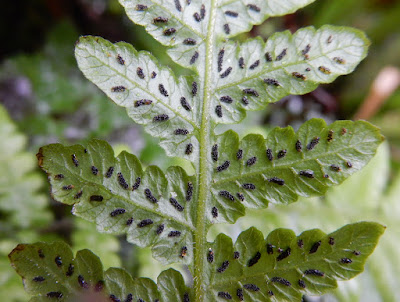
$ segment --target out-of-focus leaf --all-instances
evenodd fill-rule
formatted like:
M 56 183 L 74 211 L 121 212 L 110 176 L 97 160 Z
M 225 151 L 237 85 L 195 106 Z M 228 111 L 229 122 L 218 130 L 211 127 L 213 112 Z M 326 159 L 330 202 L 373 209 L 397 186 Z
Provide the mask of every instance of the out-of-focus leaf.
M 36 168 L 35 159 L 31 154 L 24 151 L 26 144 L 26 137 L 17 131 L 17 129 L 4 108 L 0 105 L 0 164 L 1 168 L 0 175 L 0 212 L 5 216 L 5 220 L 17 228 L 36 227 L 46 225 L 51 218 L 50 212 L 46 209 L 47 203 L 46 197 L 42 194 L 38 193 L 43 183 L 41 176 L 34 169 Z
M 234 36 L 240 33 L 247 32 L 255 25 L 260 24 L 268 18 L 273 17 L 281 16 L 293 13 L 297 10 L 306 6 L 315 1 L 316 0 L 290 0 L 283 2 L 276 0 L 265 2 L 247 3 L 237 0 L 223 0 L 218 3 L 218 9 L 216 19 L 216 27 L 225 31 L 224 24 L 228 24 L 230 29 L 230 33 L 224 33 L 228 36 Z
M 79 140 L 95 137 L 103 137 L 114 131 L 128 126 L 130 118 L 123 114 L 123 109 L 105 101 L 105 97 L 93 87 L 88 85 L 77 68 L 73 55 L 74 43 L 79 36 L 73 25 L 67 22 L 61 22 L 50 31 L 43 49 L 33 54 L 21 54 L 7 59 L 0 67 L 0 80 L 7 88 L 5 96 L 11 98 L 2 100 L 6 103 L 16 103 L 14 110 L 16 114 L 23 118 L 17 121 L 19 127 L 31 137 L 31 145 L 35 146 L 45 144 L 55 140 L 62 141 Z M 12 99 L 13 95 L 17 95 L 22 99 Z
M 38 236 L 35 231 L 49 223 L 52 217 L 51 213 L 47 208 L 47 199 L 43 194 L 39 192 L 43 184 L 43 179 L 35 169 L 36 165 L 34 157 L 25 151 L 27 140 L 25 136 L 18 131 L 16 126 L 9 116 L 6 110 L 0 105 L 0 212 L 1 216 L 0 227 L 0 297 L 7 297 L 13 302 L 26 301 L 27 297 L 25 293 L 20 291 L 20 282 L 15 274 L 12 270 L 6 256 L 14 245 L 20 240 L 36 240 Z M 24 229 L 29 229 L 28 234 L 22 233 Z
M 119 243 L 118 239 L 114 236 L 109 234 L 99 233 L 96 229 L 95 225 L 84 220 L 80 219 L 75 219 L 75 230 L 72 234 L 73 250 L 76 251 L 89 247 L 90 247 L 92 252 L 96 254 L 102 261 L 104 268 L 106 269 L 110 267 L 120 267 L 121 263 L 120 258 L 118 254 L 119 250 Z

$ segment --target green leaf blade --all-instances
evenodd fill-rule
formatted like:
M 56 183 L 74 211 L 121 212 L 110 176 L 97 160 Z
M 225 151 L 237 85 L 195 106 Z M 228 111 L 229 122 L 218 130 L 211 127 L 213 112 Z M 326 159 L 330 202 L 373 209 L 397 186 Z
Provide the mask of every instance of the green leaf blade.
M 97 289 L 103 288 L 103 272 L 101 263 L 98 257 L 89 251 L 85 250 L 79 251 L 74 259 L 71 249 L 64 242 L 56 242 L 49 244 L 45 243 L 27 244 L 20 244 L 10 253 L 9 258 L 13 266 L 24 281 L 25 290 L 39 301 L 46 299 L 58 297 L 62 301 L 68 301 L 72 300 L 78 296 L 83 296 L 89 293 L 101 301 L 104 301 L 104 293 Z
M 270 17 L 274 17 L 286 15 L 292 13 L 301 8 L 315 1 L 316 0 L 292 0 L 283 2 L 279 1 L 258 2 L 256 1 L 239 1 L 225 0 L 219 2 L 218 8 L 216 28 L 220 31 L 222 36 L 227 37 L 232 37 L 243 32 L 247 32 L 255 25 L 260 24 Z M 230 32 L 227 32 L 227 28 L 225 24 L 227 24 Z
M 222 106 L 222 116 L 213 113 L 214 122 L 219 123 L 236 123 L 244 118 L 246 110 L 259 110 L 269 103 L 275 102 L 290 94 L 299 95 L 305 94 L 315 89 L 319 84 L 333 82 L 338 76 L 351 73 L 359 63 L 366 56 L 369 42 L 364 33 L 351 28 L 330 26 L 326 25 L 317 30 L 312 27 L 302 28 L 292 35 L 289 31 L 274 34 L 265 43 L 259 38 L 247 41 L 240 45 L 232 42 L 219 43 L 215 58 L 223 48 L 224 52 L 222 67 L 218 68 L 216 59 L 214 69 L 223 71 L 215 76 L 215 86 L 212 109 L 218 105 Z M 220 100 L 224 96 L 229 96 L 234 102 L 227 103 Z M 225 70 L 232 69 L 228 75 L 224 76 Z M 246 88 L 255 91 L 246 93 Z
M 157 285 L 161 295 L 164 301 L 190 301 L 191 294 L 191 290 L 185 285 L 184 280 L 181 274 L 177 271 L 172 269 L 167 270 L 162 272 L 159 276 L 157 280 Z
M 159 67 L 156 59 L 146 52 L 138 52 L 130 45 L 122 42 L 114 44 L 101 38 L 86 36 L 80 38 L 75 49 L 75 53 L 79 67 L 86 77 L 99 87 L 106 95 L 118 105 L 126 108 L 129 116 L 136 122 L 143 125 L 148 133 L 161 139 L 161 144 L 170 156 L 179 156 L 195 162 L 199 151 L 198 134 L 199 129 L 200 93 L 193 93 L 192 83 L 196 81 L 197 91 L 201 90 L 201 84 L 198 80 L 190 78 L 182 78 L 176 79 L 170 69 Z M 186 148 L 190 143 L 193 147 L 193 151 L 189 153 Z M 178 134 L 174 132 L 178 129 L 186 130 Z M 120 63 L 122 58 L 124 64 Z M 184 104 L 181 98 L 185 99 Z
M 214 253 L 214 261 L 208 264 L 207 272 L 210 276 L 208 295 L 209 301 L 221 301 L 218 297 L 219 293 L 227 293 L 233 297 L 241 290 L 244 296 L 252 301 L 268 301 L 276 299 L 286 301 L 298 300 L 305 294 L 313 295 L 322 294 L 337 287 L 336 280 L 348 280 L 362 272 L 367 258 L 373 251 L 385 228 L 380 224 L 369 222 L 361 222 L 346 226 L 328 235 L 319 230 L 309 230 L 297 236 L 289 229 L 278 229 L 270 233 L 265 240 L 261 232 L 254 228 L 248 229 L 240 234 L 235 244 L 233 246 L 230 238 L 220 234 L 210 248 Z M 230 262 L 225 270 L 221 271 L 221 264 L 226 261 Z
M 125 270 L 117 268 L 111 268 L 104 272 L 105 280 L 110 296 L 113 295 L 117 299 L 124 301 L 130 297 L 131 297 L 132 301 L 141 301 L 137 299 L 141 299 L 147 301 L 154 301 L 160 298 L 159 293 L 157 289 L 157 285 L 151 280 L 146 278 L 137 278 L 133 279 L 131 275 L 126 272 Z
M 111 268 L 104 272 L 100 259 L 89 250 L 79 250 L 74 257 L 69 246 L 63 242 L 47 243 L 40 242 L 33 244 L 20 244 L 8 255 L 11 263 L 23 280 L 25 289 L 32 297 L 30 301 L 97 301 L 101 302 L 112 301 L 183 301 L 185 296 L 190 298 L 191 292 L 189 288 L 185 286 L 182 274 L 172 269 L 162 272 L 158 278 L 158 284 L 147 278 L 134 278 L 124 270 L 117 268 Z
M 95 223 L 100 232 L 119 234 L 127 233 L 127 240 L 140 246 L 153 246 L 154 256 L 159 260 L 167 263 L 176 262 L 188 263 L 192 256 L 192 233 L 194 229 L 193 223 L 196 214 L 193 201 L 189 201 L 185 199 L 188 183 L 195 184 L 195 178 L 187 176 L 183 169 L 176 167 L 172 167 L 168 170 L 167 177 L 158 167 L 152 166 L 143 171 L 140 163 L 136 157 L 123 151 L 116 159 L 113 151 L 107 143 L 99 140 L 91 140 L 88 145 L 87 149 L 78 145 L 67 147 L 57 144 L 45 146 L 38 152 L 39 164 L 43 170 L 47 172 L 52 188 L 52 193 L 55 199 L 66 204 L 73 205 L 73 214 Z M 187 257 L 181 256 L 181 250 L 184 246 L 188 247 Z M 171 202 L 170 198 L 175 198 L 178 205 Z
M 243 215 L 244 207 L 253 208 L 265 208 L 269 202 L 276 203 L 290 203 L 296 201 L 299 196 L 307 197 L 324 194 L 329 187 L 341 183 L 351 175 L 366 165 L 373 156 L 383 139 L 377 128 L 364 121 L 337 121 L 328 126 L 322 119 L 312 119 L 301 126 L 297 133 L 290 127 L 273 129 L 265 140 L 261 135 L 248 135 L 239 142 L 238 137 L 234 132 L 230 131 L 218 136 L 216 143 L 219 147 L 220 156 L 217 162 L 211 163 L 214 171 L 212 189 L 213 199 L 210 204 L 209 208 L 216 207 L 219 211 L 219 217 L 211 217 L 212 222 L 232 222 Z M 229 168 L 218 172 L 219 167 L 229 160 Z M 242 156 L 239 160 L 236 153 L 242 149 Z M 230 197 L 220 192 L 230 192 Z M 300 145 L 296 147 L 299 141 Z

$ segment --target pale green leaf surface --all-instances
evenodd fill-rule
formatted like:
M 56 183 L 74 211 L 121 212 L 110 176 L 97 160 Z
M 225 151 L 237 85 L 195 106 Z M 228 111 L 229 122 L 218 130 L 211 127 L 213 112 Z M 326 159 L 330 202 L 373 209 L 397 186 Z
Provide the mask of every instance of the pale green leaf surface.
M 210 1 L 193 1 L 189 6 L 185 0 L 176 0 L 156 1 L 146 0 L 142 1 L 130 0 L 119 0 L 124 7 L 128 16 L 136 24 L 145 26 L 146 31 L 162 44 L 170 47 L 168 53 L 172 59 L 183 66 L 195 68 L 202 73 L 204 72 L 205 48 L 205 40 L 207 37 L 210 12 Z M 195 39 L 196 45 L 185 44 L 184 40 L 188 38 Z M 196 51 L 200 56 L 192 65 L 190 61 Z M 156 22 L 154 19 L 158 17 L 167 18 L 167 22 Z M 176 32 L 169 35 L 164 33 L 167 29 L 175 29 Z M 201 8 L 204 4 L 205 12 L 204 18 L 201 18 Z M 138 9 L 137 5 L 144 5 L 148 7 L 142 11 Z M 199 23 L 194 16 L 195 12 L 199 14 L 200 20 Z M 178 10 L 176 3 L 180 3 L 181 11 Z
M 234 245 L 230 238 L 222 234 L 218 236 L 210 248 L 214 256 L 213 262 L 207 262 L 207 273 L 209 277 L 207 296 L 207 301 L 223 301 L 219 293 L 227 293 L 236 299 L 238 291 L 242 290 L 244 301 L 299 301 L 304 294 L 313 295 L 320 295 L 337 287 L 337 280 L 348 280 L 362 272 L 366 259 L 373 251 L 380 237 L 386 228 L 376 223 L 368 222 L 361 222 L 345 226 L 328 235 L 317 229 L 306 231 L 296 237 L 293 231 L 286 229 L 277 229 L 270 233 L 265 240 L 261 232 L 254 228 L 248 229 L 240 234 Z M 224 261 L 230 262 L 225 270 L 220 271 Z M 308 270 L 318 270 L 317 274 L 308 272 Z M 234 252 L 239 252 L 239 257 L 235 259 Z M 351 263 L 344 263 L 346 259 L 351 259 Z M 304 287 L 300 285 L 299 280 L 304 281 Z M 317 242 L 321 243 L 318 248 L 314 248 Z M 286 257 L 282 257 L 288 250 L 290 251 Z M 259 252 L 258 260 L 253 260 Z M 248 285 L 255 285 L 252 290 Z M 266 250 L 269 244 L 271 249 Z
M 222 105 L 222 117 L 218 117 L 214 112 L 213 116 L 216 123 L 237 123 L 245 117 L 245 110 L 259 110 L 269 103 L 275 102 L 290 94 L 300 95 L 313 91 L 320 83 L 329 83 L 335 80 L 338 76 L 351 73 L 361 60 L 366 56 L 369 43 L 364 34 L 356 29 L 326 25 L 317 30 L 312 27 L 302 28 L 292 35 L 289 31 L 280 32 L 273 35 L 264 43 L 259 37 L 240 44 L 228 41 L 218 44 L 218 50 L 216 50 L 213 70 L 218 71 L 217 53 L 223 49 L 224 53 L 220 72 L 214 74 L 215 88 L 212 109 L 217 105 Z M 224 96 L 229 96 L 233 99 L 233 103 L 227 103 L 220 100 Z M 255 90 L 257 95 L 250 94 L 243 91 L 249 88 Z M 222 77 L 229 67 L 231 71 L 228 76 Z M 294 76 L 295 71 L 302 76 L 301 78 Z M 270 62 L 266 57 L 267 52 L 270 56 Z M 278 59 L 284 50 L 285 55 Z M 247 102 L 243 101 L 243 97 L 247 97 Z M 244 65 L 239 64 L 242 58 Z
M 82 250 L 77 252 L 74 259 L 71 249 L 63 241 L 49 244 L 45 243 L 25 244 L 20 244 L 10 253 L 9 258 L 17 273 L 22 277 L 25 289 L 32 297 L 31 301 L 121 301 L 181 301 L 185 295 L 190 295 L 190 291 L 185 285 L 179 272 L 170 269 L 161 273 L 156 284 L 151 280 L 146 278 L 133 278 L 123 269 L 111 268 L 104 272 L 99 258 L 89 250 Z M 59 298 L 49 296 L 56 294 Z
M 152 135 L 161 139 L 161 145 L 170 156 L 179 156 L 193 161 L 198 157 L 199 145 L 197 137 L 199 129 L 200 107 L 201 103 L 200 98 L 201 83 L 197 88 L 198 92 L 195 97 L 192 93 L 192 78 L 182 78 L 176 79 L 169 68 L 163 68 L 159 67 L 156 59 L 147 52 L 137 52 L 130 44 L 122 43 L 113 44 L 101 38 L 85 36 L 80 38 L 75 50 L 79 67 L 85 75 L 89 79 L 102 89 L 116 104 L 127 108 L 128 115 L 136 122 L 145 126 L 146 131 Z M 154 121 L 154 118 L 161 114 L 167 114 L 169 119 L 164 121 Z M 185 135 L 173 134 L 176 129 L 184 129 L 189 132 Z M 190 111 L 183 108 L 181 101 L 183 96 L 190 107 Z M 139 100 L 150 100 L 152 103 L 139 106 L 135 105 Z M 193 150 L 192 154 L 186 154 L 187 144 L 193 144 Z M 142 69 L 144 78 L 140 78 L 137 73 L 138 66 Z M 124 86 L 124 91 L 116 92 L 112 88 Z M 160 90 L 162 84 L 168 95 L 163 95 Z M 124 60 L 124 64 L 119 64 L 118 55 Z M 156 73 L 155 78 L 151 76 L 152 72 Z
M 216 138 L 219 151 L 218 161 L 214 162 L 210 153 L 210 163 L 213 169 L 212 193 L 213 197 L 209 208 L 216 207 L 219 211 L 218 217 L 213 217 L 210 209 L 209 217 L 212 222 L 232 222 L 244 214 L 244 207 L 253 208 L 262 208 L 267 206 L 269 202 L 286 204 L 296 201 L 299 196 L 307 197 L 324 194 L 329 187 L 339 184 L 351 175 L 366 165 L 373 156 L 383 139 L 377 128 L 364 121 L 337 121 L 328 126 L 322 119 L 312 119 L 301 126 L 296 134 L 291 127 L 283 128 L 276 128 L 270 131 L 266 140 L 263 136 L 251 134 L 245 137 L 239 142 L 238 135 L 232 131 L 225 132 Z M 229 168 L 218 172 L 219 167 L 228 160 L 230 163 Z M 316 138 L 320 139 L 313 149 L 308 149 L 309 145 Z M 233 197 L 234 201 L 220 194 L 227 190 Z M 301 141 L 301 151 L 296 150 L 296 141 Z M 237 159 L 238 149 L 243 151 L 242 159 Z M 302 175 L 302 170 L 312 174 L 312 178 Z M 250 158 L 256 158 L 255 164 L 249 165 Z M 253 184 L 253 188 L 247 189 L 245 184 Z M 281 184 L 273 181 L 274 176 L 280 180 Z M 271 161 L 267 155 L 268 148 L 271 153 Z M 244 200 L 240 200 L 238 193 L 243 194 Z M 332 139 L 329 139 L 329 131 L 332 131 Z M 285 155 L 279 158 L 282 149 Z M 338 166 L 336 170 L 332 165 Z
M 179 262 L 189 263 L 192 258 L 192 233 L 194 229 L 193 223 L 196 213 L 193 201 L 185 201 L 189 182 L 195 185 L 194 178 L 187 175 L 181 167 L 170 167 L 165 175 L 159 168 L 150 165 L 144 172 L 138 159 L 133 155 L 123 152 L 116 158 L 111 147 L 105 141 L 91 140 L 86 149 L 79 145 L 65 147 L 59 144 L 48 145 L 40 149 L 38 154 L 39 164 L 47 173 L 52 187 L 52 193 L 55 199 L 65 204 L 74 205 L 73 210 L 74 214 L 90 221 L 95 222 L 99 231 L 117 234 L 127 233 L 127 240 L 140 246 L 153 246 L 153 256 L 164 263 Z M 184 208 L 180 211 L 169 202 L 172 196 Z M 158 201 L 154 203 L 146 197 L 146 189 L 150 190 L 152 194 Z M 187 257 L 181 257 L 181 249 L 184 245 L 188 248 Z M 140 224 L 147 219 L 151 219 L 152 223 L 144 226 Z M 120 181 L 121 172 L 126 183 L 124 188 Z M 137 181 L 140 177 L 140 185 L 134 190 L 133 186 Z M 113 174 L 106 177 L 110 167 L 113 167 Z M 77 158 L 77 167 L 72 159 L 73 155 Z M 178 236 L 171 235 L 175 230 L 180 232 Z M 158 235 L 157 231 L 162 224 L 163 229 Z M 95 176 L 92 166 L 99 171 Z M 193 187 L 193 197 L 196 193 L 197 188 Z
M 273 17 L 281 16 L 293 13 L 297 10 L 315 1 L 316 0 L 280 0 L 258 1 L 224 0 L 218 2 L 217 22 L 216 27 L 221 33 L 224 32 L 226 36 L 231 37 L 243 32 L 249 31 L 253 25 L 256 25 L 260 24 L 268 18 Z M 230 31 L 229 35 L 226 33 L 224 27 L 225 23 L 229 25 Z M 236 17 L 231 15 L 226 11 L 230 11 L 238 13 Z

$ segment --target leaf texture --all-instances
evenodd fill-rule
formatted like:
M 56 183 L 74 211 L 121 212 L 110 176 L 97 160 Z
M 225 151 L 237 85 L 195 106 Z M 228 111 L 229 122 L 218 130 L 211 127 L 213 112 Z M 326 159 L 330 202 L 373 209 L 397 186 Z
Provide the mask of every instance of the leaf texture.
M 300 301 L 303 294 L 320 295 L 338 286 L 336 280 L 348 280 L 362 272 L 366 259 L 373 251 L 380 237 L 386 228 L 376 223 L 364 222 L 347 225 L 328 235 L 317 229 L 306 231 L 297 236 L 289 229 L 278 229 L 270 233 L 265 240 L 261 232 L 254 228 L 248 229 L 240 234 L 235 244 L 226 235 L 220 234 L 210 248 L 208 254 L 203 256 L 210 260 L 210 253 L 214 254 L 212 260 L 207 262 L 207 272 L 209 279 L 207 294 L 207 301 L 222 301 L 226 300 L 243 301 Z
M 199 113 L 200 99 L 198 94 L 194 95 L 193 81 L 197 82 L 197 92 L 201 89 L 200 83 L 191 78 L 182 78 L 176 79 L 170 69 L 159 67 L 156 59 L 147 52 L 137 52 L 130 44 L 122 43 L 113 44 L 101 38 L 88 36 L 80 38 L 75 50 L 79 67 L 86 76 L 97 85 L 117 104 L 127 108 L 128 115 L 136 122 L 145 126 L 146 131 L 152 135 L 161 139 L 161 144 L 169 156 L 179 155 L 193 161 L 198 156 L 199 144 L 197 139 L 199 128 Z M 188 145 L 192 145 L 192 152 L 187 151 Z
M 124 269 L 111 268 L 104 272 L 102 265 L 98 257 L 88 250 L 79 250 L 74 258 L 70 247 L 61 241 L 50 244 L 45 243 L 25 244 L 20 244 L 10 253 L 9 258 L 13 266 L 24 281 L 25 290 L 32 296 L 31 301 L 95 301 L 103 302 L 108 301 L 125 301 L 129 302 L 136 301 L 180 301 L 191 293 L 185 285 L 179 272 L 172 269 L 162 272 L 158 278 L 158 284 L 147 278 L 132 278 Z
M 213 222 L 232 222 L 244 214 L 244 208 L 262 208 L 267 206 L 269 202 L 286 204 L 296 201 L 299 196 L 307 197 L 324 194 L 329 187 L 341 183 L 351 175 L 365 166 L 374 155 L 383 139 L 377 128 L 364 121 L 338 121 L 328 125 L 321 119 L 312 119 L 301 126 L 297 133 L 290 127 L 273 129 L 265 140 L 261 135 L 251 134 L 243 138 L 240 142 L 237 134 L 231 130 L 217 137 L 216 144 L 219 150 L 219 156 L 217 161 L 212 160 L 213 154 L 209 155 L 213 171 L 212 192 L 213 197 L 209 209 L 209 219 Z M 212 208 L 218 208 L 218 216 L 213 215 Z
M 88 143 L 87 149 L 79 145 L 65 147 L 59 144 L 49 145 L 41 148 L 37 156 L 42 169 L 47 172 L 52 188 L 53 197 L 60 202 L 74 206 L 73 213 L 89 221 L 95 222 L 99 231 L 118 234 L 126 233 L 128 241 L 143 247 L 152 245 L 154 257 L 165 263 L 178 262 L 189 263 L 193 257 L 192 248 L 193 244 L 192 233 L 194 229 L 195 209 L 192 198 L 187 198 L 190 190 L 192 196 L 196 193 L 195 183 L 193 177 L 189 177 L 181 167 L 170 167 L 165 175 L 158 167 L 149 166 L 145 171 L 136 157 L 123 151 L 116 159 L 112 149 L 105 141 L 93 140 Z M 181 252 L 183 247 L 187 248 L 187 253 L 183 257 Z

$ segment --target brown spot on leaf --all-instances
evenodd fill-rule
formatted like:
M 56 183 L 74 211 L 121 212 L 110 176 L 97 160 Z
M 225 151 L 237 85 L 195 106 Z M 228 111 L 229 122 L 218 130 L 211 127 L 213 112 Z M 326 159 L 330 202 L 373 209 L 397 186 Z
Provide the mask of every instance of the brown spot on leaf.
M 38 164 L 40 168 L 41 167 L 43 166 L 43 161 L 44 157 L 43 154 L 43 150 L 44 149 L 40 148 L 38 154 L 37 152 L 36 156 L 38 160 Z

